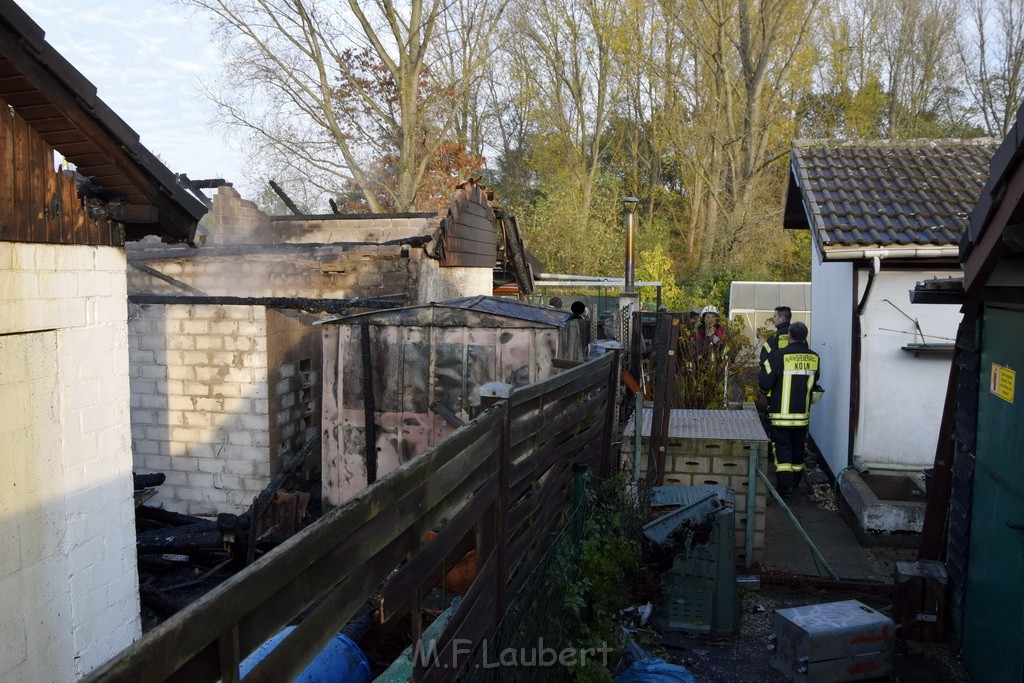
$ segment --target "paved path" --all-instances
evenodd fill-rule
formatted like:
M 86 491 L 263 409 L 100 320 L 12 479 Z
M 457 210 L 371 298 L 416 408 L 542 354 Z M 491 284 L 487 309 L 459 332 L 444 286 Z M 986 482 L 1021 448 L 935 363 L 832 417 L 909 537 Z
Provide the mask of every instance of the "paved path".
M 831 567 L 841 579 L 853 581 L 874 581 L 891 584 L 893 580 L 893 570 L 895 561 L 916 559 L 916 550 L 885 548 L 865 548 L 861 546 L 853 532 L 836 511 L 826 495 L 819 498 L 796 493 L 784 499 Z M 828 578 L 828 574 L 816 559 L 784 511 L 773 498 L 769 495 L 766 517 L 765 566 L 789 574 Z

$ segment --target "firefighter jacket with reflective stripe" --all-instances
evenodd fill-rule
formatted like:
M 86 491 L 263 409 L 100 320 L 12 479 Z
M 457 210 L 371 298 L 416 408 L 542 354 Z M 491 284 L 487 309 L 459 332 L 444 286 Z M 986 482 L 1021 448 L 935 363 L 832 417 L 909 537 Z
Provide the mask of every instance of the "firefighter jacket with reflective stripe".
M 760 350 L 759 363 L 762 366 L 772 352 L 780 348 L 784 348 L 788 347 L 790 323 L 784 323 L 776 328 L 776 335 L 766 340 L 763 344 Z
M 762 364 L 759 373 L 759 386 L 769 397 L 769 416 L 773 426 L 782 427 L 795 427 L 808 425 L 812 390 L 820 376 L 820 360 L 818 355 L 809 349 L 806 343 L 790 342 L 786 347 L 774 350 Z

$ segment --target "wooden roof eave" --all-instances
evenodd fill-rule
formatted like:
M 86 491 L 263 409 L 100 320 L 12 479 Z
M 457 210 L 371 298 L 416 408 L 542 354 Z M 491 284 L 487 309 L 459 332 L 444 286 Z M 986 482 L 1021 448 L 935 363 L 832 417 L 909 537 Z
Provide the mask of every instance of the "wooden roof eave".
M 978 288 L 984 287 L 996 264 L 1004 258 L 1017 255 L 1024 218 L 1024 159 L 1020 159 L 1018 163 L 1003 176 L 1003 181 L 993 190 L 1002 196 L 969 251 L 963 263 L 966 290 L 970 294 Z
M 102 155 L 103 165 L 113 167 L 137 192 L 137 196 L 128 197 L 129 203 L 138 205 L 147 204 L 158 210 L 160 222 L 134 224 L 132 232 L 158 235 L 169 240 L 192 242 L 199 219 L 206 213 L 206 206 L 178 184 L 173 173 L 140 143 L 137 134 L 96 96 L 96 88 L 45 41 L 43 32 L 12 0 L 0 0 L 0 64 L 21 75 L 68 124 L 61 122 L 50 111 L 40 134 L 49 145 L 58 146 L 67 141 L 68 130 L 75 129 L 81 133 L 78 150 L 91 148 L 90 152 Z M 93 175 L 89 164 L 79 165 L 75 155 L 67 154 L 68 160 L 76 164 L 83 175 Z M 0 88 L 0 98 L 6 94 Z

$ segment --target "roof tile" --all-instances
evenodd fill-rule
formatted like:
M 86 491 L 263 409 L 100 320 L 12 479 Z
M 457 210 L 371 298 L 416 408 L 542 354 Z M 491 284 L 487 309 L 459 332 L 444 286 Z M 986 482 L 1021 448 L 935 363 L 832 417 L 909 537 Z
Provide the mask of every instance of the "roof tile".
M 967 228 L 969 215 L 987 178 L 990 160 L 998 145 L 993 139 L 973 140 L 929 140 L 846 143 L 835 141 L 795 141 L 792 160 L 793 170 L 823 248 L 834 246 L 956 245 Z

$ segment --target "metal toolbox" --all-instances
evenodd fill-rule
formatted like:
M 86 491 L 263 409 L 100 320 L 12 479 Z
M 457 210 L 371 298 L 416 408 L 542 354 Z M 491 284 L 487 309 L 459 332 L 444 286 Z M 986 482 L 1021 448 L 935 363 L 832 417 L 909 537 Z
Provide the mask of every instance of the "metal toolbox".
M 855 600 L 777 610 L 773 613 L 771 621 L 772 634 L 769 638 L 770 663 L 792 681 L 812 683 L 817 682 L 835 683 L 875 678 L 888 675 L 892 668 L 895 626 L 892 619 Z

